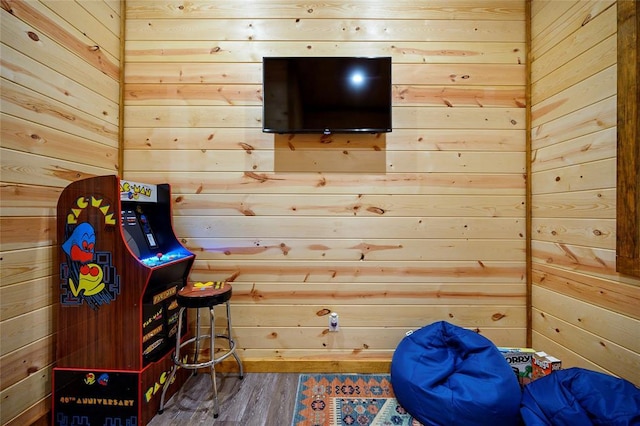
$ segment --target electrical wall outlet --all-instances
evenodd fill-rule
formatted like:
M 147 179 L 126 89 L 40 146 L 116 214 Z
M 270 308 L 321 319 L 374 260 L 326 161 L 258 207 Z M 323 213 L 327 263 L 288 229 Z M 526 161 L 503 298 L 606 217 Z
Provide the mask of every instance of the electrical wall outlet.
M 329 331 L 335 332 L 339 331 L 339 317 L 337 313 L 333 312 L 332 312 L 329 317 Z

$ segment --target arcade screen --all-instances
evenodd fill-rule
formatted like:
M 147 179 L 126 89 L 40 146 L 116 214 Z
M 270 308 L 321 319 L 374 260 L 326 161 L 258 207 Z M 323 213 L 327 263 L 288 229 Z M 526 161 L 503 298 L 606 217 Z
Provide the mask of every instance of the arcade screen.
M 181 247 L 167 247 L 163 246 L 162 232 L 171 231 L 166 229 L 166 224 L 164 227 L 154 223 L 153 216 L 145 211 L 154 209 L 151 203 L 148 208 L 141 204 L 137 204 L 123 203 L 123 208 L 121 215 L 122 230 L 125 241 L 135 256 L 139 258 L 141 262 L 150 267 L 161 265 L 191 255 Z

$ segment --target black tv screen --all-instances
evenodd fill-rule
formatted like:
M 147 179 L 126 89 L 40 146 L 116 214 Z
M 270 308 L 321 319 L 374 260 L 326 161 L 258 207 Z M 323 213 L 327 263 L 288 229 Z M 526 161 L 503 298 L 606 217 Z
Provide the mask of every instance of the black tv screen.
M 392 131 L 391 108 L 392 89 L 391 84 L 391 57 L 263 57 L 263 131 L 270 133 L 342 133 L 363 132 L 376 133 Z

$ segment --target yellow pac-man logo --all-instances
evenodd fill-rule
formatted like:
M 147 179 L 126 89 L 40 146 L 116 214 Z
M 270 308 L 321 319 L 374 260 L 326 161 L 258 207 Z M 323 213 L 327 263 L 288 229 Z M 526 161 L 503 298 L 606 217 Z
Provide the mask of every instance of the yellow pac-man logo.
M 102 206 L 103 199 L 97 199 L 93 196 L 91 196 L 90 203 L 88 197 L 80 197 L 76 200 L 76 204 L 78 208 L 71 208 L 71 212 L 67 216 L 67 224 L 78 224 L 78 218 L 84 209 L 90 206 L 97 208 L 101 211 L 104 217 L 104 223 L 108 225 L 115 225 L 116 221 L 112 212 L 110 212 L 111 206 L 107 204 Z

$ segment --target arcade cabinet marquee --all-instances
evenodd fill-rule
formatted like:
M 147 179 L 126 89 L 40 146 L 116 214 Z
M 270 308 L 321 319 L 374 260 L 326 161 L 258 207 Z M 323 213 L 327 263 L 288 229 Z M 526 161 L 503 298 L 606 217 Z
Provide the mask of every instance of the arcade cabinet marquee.
M 185 285 L 195 257 L 177 239 L 172 229 L 170 188 L 168 184 L 151 185 L 121 180 L 115 176 L 103 176 L 76 181 L 65 188 L 59 199 L 57 209 L 57 240 L 59 245 L 55 268 L 59 275 L 57 293 L 59 305 L 56 353 L 52 397 L 53 425 L 109 425 L 136 426 L 146 424 L 157 412 L 163 385 L 174 366 L 171 355 L 175 347 L 179 312 L 175 296 L 178 289 Z M 189 375 L 185 369 L 176 374 L 175 383 L 168 390 L 169 396 L 177 391 Z M 183 321 L 182 337 L 189 338 L 186 328 L 187 321 Z

